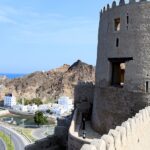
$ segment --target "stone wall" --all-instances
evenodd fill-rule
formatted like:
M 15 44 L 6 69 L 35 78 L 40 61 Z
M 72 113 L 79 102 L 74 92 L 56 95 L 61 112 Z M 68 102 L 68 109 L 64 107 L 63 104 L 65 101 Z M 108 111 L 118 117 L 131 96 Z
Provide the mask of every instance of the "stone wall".
M 69 129 L 68 142 L 68 150 L 79 150 L 83 145 L 84 144 L 89 144 L 90 142 L 91 141 L 87 141 L 83 139 L 84 138 L 78 136 L 80 127 L 80 124 L 78 124 L 78 120 L 81 119 L 81 116 L 78 115 L 78 109 L 76 109 L 74 113 L 72 121 Z M 80 120 L 79 123 L 81 122 Z
M 74 93 L 74 97 L 75 109 L 77 106 L 80 111 L 85 111 L 91 107 L 89 106 L 93 104 L 94 94 L 95 85 L 91 82 L 79 82 L 77 86 L 75 88 Z
M 101 139 L 97 139 L 92 142 L 91 143 L 90 145 L 86 144 L 80 149 L 83 150 L 149 150 L 150 148 L 150 106 L 144 109 L 139 111 L 133 118 L 129 118 L 127 121 L 123 122 L 121 126 L 117 126 L 114 130 L 111 129 L 108 134 L 102 136 Z
M 25 147 L 25 150 L 59 150 L 60 148 L 58 144 L 58 138 L 54 136 L 49 137 L 45 138 L 44 138 L 40 140 L 36 141 L 35 142 L 35 143 L 28 145 Z
M 128 91 L 123 88 L 110 87 L 104 88 L 96 87 L 95 90 L 95 97 L 96 101 L 95 101 L 93 106 L 92 121 L 92 125 L 95 130 L 101 134 L 104 134 L 108 132 L 110 128 L 111 129 L 114 129 L 117 125 L 121 125 L 122 122 L 133 116 L 140 110 L 144 108 L 149 105 L 149 101 L 150 97 L 149 93 L 145 94 L 147 93 L 144 94 L 140 92 L 134 92 Z
M 95 130 L 102 133 L 102 134 L 108 132 L 109 129 L 121 124 L 121 123 L 139 110 L 144 108 L 149 104 L 150 90 L 150 62 L 149 64 L 150 56 L 150 8 L 150 2 L 145 1 L 141 0 L 138 2 L 131 0 L 129 4 L 125 4 L 125 0 L 120 0 L 120 4 L 118 6 L 114 1 L 111 9 L 110 7 L 104 8 L 100 16 L 100 20 L 98 38 L 98 45 L 97 58 L 95 91 L 93 107 L 92 123 Z M 119 73 L 116 72 L 118 71 L 114 71 L 114 62 L 111 61 L 125 61 L 125 69 L 123 85 L 121 88 L 120 83 L 113 84 L 113 79 L 114 75 L 119 81 Z M 120 30 L 116 31 L 115 28 L 115 19 L 120 18 Z M 119 44 L 120 45 L 116 46 L 116 40 L 119 39 Z M 133 58 L 128 61 L 124 60 L 127 58 Z
M 150 29 L 149 31 L 150 23 L 150 16 L 149 18 L 150 12 L 149 8 L 150 6 L 150 2 L 143 1 L 139 2 L 135 2 L 128 4 L 123 4 L 112 8 L 104 9 L 100 16 L 99 30 L 98 39 L 97 60 L 96 71 L 96 85 L 100 83 L 100 87 L 105 87 L 110 86 L 112 77 L 112 62 L 108 58 L 128 58 L 132 57 L 134 59 L 129 61 L 125 61 L 126 66 L 125 71 L 125 81 L 124 88 L 132 91 L 136 91 L 145 92 L 146 81 L 150 82 L 150 66 L 149 62 L 150 48 L 150 42 L 149 44 L 150 36 Z M 120 18 L 120 31 L 115 31 L 114 23 L 116 18 Z M 116 41 L 117 37 L 119 40 L 119 47 L 116 46 Z M 127 21 L 127 16 L 128 18 L 128 24 Z
M 62 148 L 63 146 L 65 150 L 66 149 L 68 144 L 68 136 L 69 128 L 71 123 L 72 117 L 72 113 L 71 115 L 63 118 L 57 118 L 57 127 L 56 125 L 54 134 L 57 138 L 59 142 L 58 143 Z

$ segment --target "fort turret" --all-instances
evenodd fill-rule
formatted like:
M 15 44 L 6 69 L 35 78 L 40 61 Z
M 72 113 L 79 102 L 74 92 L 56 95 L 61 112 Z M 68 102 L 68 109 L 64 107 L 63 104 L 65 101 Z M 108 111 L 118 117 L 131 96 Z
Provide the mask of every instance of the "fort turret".
M 130 117 L 131 117 L 141 109 L 148 105 L 150 101 L 150 8 L 150 2 L 144 0 L 140 0 L 138 3 L 134 0 L 129 0 L 129 3 L 125 3 L 125 0 L 120 0 L 118 5 L 114 0 L 111 7 L 108 5 L 101 11 L 100 16 L 98 39 L 97 63 L 96 68 L 96 74 L 95 93 L 93 105 L 92 124 L 93 128 L 97 131 L 101 133 L 106 133 L 109 129 L 113 128 L 117 125 L 119 125 L 124 121 Z

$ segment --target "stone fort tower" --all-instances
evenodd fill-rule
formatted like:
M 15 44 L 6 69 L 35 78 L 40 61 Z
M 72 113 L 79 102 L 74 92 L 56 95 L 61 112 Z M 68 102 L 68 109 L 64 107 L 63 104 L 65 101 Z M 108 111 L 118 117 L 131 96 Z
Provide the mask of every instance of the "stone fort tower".
M 95 92 L 93 106 L 92 121 L 92 125 L 95 130 L 101 133 L 105 133 L 109 131 L 110 128 L 113 128 L 120 124 L 127 119 L 149 104 L 150 98 L 150 3 L 145 0 L 140 0 L 138 3 L 134 0 L 129 0 L 129 4 L 125 4 L 125 0 L 120 0 L 119 4 L 118 6 L 114 0 L 111 7 L 108 5 L 101 11 L 98 38 L 98 49 L 97 56 L 96 75 Z

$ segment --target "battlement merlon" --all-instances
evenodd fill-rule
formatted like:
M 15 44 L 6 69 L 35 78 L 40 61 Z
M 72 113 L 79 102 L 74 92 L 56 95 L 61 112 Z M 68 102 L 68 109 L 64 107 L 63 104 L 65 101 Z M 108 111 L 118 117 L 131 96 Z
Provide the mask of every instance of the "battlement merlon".
M 103 8 L 102 10 L 101 8 L 100 15 L 103 15 L 101 14 L 106 13 L 108 11 L 114 9 L 112 8 L 121 7 L 127 5 L 131 5 L 141 3 L 147 2 L 150 3 L 150 1 L 146 0 L 138 0 L 140 1 L 133 0 L 129 0 L 129 2 L 127 2 L 124 0 L 120 0 L 118 5 L 116 1 L 114 1 L 113 0 L 112 5 L 110 8 L 110 4 L 107 4 L 107 8 L 105 5 Z

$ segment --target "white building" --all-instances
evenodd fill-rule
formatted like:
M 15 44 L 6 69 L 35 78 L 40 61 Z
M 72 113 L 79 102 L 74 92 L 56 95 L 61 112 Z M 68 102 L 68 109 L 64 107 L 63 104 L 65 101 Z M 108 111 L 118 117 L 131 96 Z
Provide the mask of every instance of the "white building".
M 14 105 L 13 108 L 12 106 L 13 110 L 18 111 L 27 112 L 28 110 L 27 111 L 27 106 L 26 105 L 16 104 L 18 105 Z
M 23 112 L 34 113 L 38 110 L 38 106 L 34 104 L 30 105 L 26 105 L 19 104 L 15 105 L 12 107 L 13 109 L 14 110 Z
M 41 111 L 46 111 L 51 109 L 51 104 L 41 104 L 43 105 L 39 105 L 38 110 Z
M 60 116 L 64 114 L 65 112 L 65 110 L 63 106 L 58 104 L 53 104 L 51 109 L 52 113 L 58 116 Z
M 16 97 L 11 94 L 13 93 L 9 93 L 5 95 L 4 100 L 4 106 L 8 107 L 12 107 L 12 106 L 16 105 Z
M 38 111 L 38 106 L 34 104 L 30 105 L 27 105 L 27 111 L 31 113 L 36 113 L 34 112 Z
M 58 104 L 63 106 L 66 112 L 70 112 L 73 108 L 74 107 L 73 102 L 73 100 L 68 97 L 64 96 L 60 97 L 58 100 Z
M 70 97 L 62 96 L 64 97 L 60 97 L 58 100 L 58 104 L 53 104 L 51 110 L 52 112 L 58 116 L 61 116 L 66 113 L 70 113 L 73 108 L 73 104 L 71 99 L 68 98 Z

